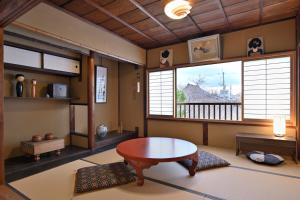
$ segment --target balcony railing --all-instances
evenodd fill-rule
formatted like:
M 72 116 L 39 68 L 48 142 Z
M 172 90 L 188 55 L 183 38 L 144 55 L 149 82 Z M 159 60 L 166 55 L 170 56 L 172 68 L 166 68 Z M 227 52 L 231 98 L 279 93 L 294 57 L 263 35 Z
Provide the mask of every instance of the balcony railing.
M 176 104 L 177 108 L 177 117 L 179 118 L 194 119 L 201 119 L 220 120 L 232 120 L 237 121 L 241 120 L 241 103 L 178 103 Z

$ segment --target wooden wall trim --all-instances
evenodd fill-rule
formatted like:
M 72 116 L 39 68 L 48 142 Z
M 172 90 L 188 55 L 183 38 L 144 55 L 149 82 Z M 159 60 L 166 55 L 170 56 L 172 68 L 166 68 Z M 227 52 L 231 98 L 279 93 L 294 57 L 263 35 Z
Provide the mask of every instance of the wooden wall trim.
M 95 72 L 94 68 L 95 64 L 95 53 L 93 52 L 91 52 L 89 57 L 88 58 L 88 82 L 87 86 L 88 96 L 88 147 L 89 149 L 93 149 L 95 146 L 95 121 L 94 117 L 95 105 Z
M 4 168 L 4 115 L 3 117 L 4 109 L 4 105 L 3 107 L 4 101 L 3 87 L 4 83 L 4 70 L 3 51 L 3 39 L 4 35 L 3 28 L 0 28 L 0 185 L 2 185 L 5 183 Z

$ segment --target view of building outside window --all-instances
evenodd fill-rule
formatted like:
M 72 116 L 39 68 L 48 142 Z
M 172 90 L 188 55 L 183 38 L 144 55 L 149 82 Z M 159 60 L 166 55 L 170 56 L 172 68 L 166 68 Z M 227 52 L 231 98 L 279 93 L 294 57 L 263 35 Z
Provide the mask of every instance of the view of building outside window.
M 182 118 L 203 119 L 226 120 L 241 120 L 241 91 L 242 86 L 241 81 L 241 77 L 242 61 L 237 61 L 235 62 L 231 62 L 207 65 L 193 67 L 179 68 L 177 70 L 176 102 L 177 110 L 177 117 Z

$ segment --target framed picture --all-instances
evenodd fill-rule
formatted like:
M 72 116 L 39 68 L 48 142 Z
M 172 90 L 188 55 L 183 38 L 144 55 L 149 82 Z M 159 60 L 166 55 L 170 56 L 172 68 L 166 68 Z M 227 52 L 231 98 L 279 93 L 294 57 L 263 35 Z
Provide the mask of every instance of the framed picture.
M 215 35 L 189 40 L 188 43 L 189 55 L 190 63 L 194 63 L 207 61 L 216 60 L 220 60 L 221 58 L 220 45 L 220 35 L 218 34 L 216 35 Z
M 107 101 L 107 68 L 105 67 L 100 66 L 96 66 L 95 71 L 95 90 L 95 102 L 98 103 L 106 103 Z
M 247 41 L 247 56 L 251 56 L 260 55 L 264 53 L 264 42 L 262 37 L 256 37 L 254 38 L 249 38 Z

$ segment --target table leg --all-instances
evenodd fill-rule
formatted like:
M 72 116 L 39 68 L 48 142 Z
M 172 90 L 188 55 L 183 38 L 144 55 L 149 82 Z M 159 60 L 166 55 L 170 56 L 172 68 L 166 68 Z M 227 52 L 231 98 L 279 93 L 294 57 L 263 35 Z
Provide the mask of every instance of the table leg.
M 198 163 L 198 152 L 197 152 L 191 156 L 192 164 L 193 165 L 189 167 L 189 172 L 190 176 L 194 176 L 196 172 L 196 168 Z
M 128 165 L 128 163 L 124 158 L 124 164 L 127 165 Z
M 154 165 L 158 164 L 158 162 L 151 162 L 151 163 L 139 161 L 132 160 L 126 159 L 127 162 L 135 169 L 137 177 L 137 184 L 138 186 L 142 186 L 144 183 L 144 181 L 143 170 L 148 168 Z

